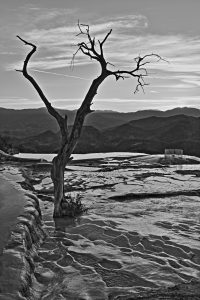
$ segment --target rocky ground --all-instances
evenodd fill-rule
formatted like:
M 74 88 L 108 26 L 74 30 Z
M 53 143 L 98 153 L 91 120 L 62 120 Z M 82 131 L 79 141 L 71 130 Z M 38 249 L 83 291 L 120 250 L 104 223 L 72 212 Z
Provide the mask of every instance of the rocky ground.
M 13 180 L 17 180 L 22 173 L 24 179 L 20 180 L 22 187 L 31 190 L 41 199 L 40 203 L 45 228 L 48 232 L 48 236 L 35 256 L 35 274 L 36 280 L 32 288 L 32 299 L 58 300 L 63 299 L 90 299 L 95 300 L 118 299 L 200 299 L 199 277 L 200 273 L 200 166 L 198 159 L 185 157 L 181 160 L 165 161 L 161 156 L 142 156 L 123 158 L 119 157 L 80 161 L 76 161 L 66 169 L 65 178 L 67 194 L 80 194 L 82 201 L 89 209 L 85 214 L 76 219 L 61 219 L 53 220 L 52 215 L 53 210 L 52 185 L 49 175 L 49 164 L 25 164 L 21 170 L 18 166 L 2 166 L 3 174 Z

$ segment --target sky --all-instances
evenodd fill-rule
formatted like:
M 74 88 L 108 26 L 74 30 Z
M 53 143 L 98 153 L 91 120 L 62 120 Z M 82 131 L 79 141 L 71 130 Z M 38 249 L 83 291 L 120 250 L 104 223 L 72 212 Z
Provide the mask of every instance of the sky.
M 76 36 L 79 32 L 77 24 L 79 21 L 90 26 L 91 35 L 101 40 L 112 28 L 112 33 L 105 44 L 104 53 L 109 65 L 112 70 L 125 69 L 130 70 L 134 68 L 134 58 L 140 55 L 156 53 L 166 60 L 160 61 L 152 58 L 147 66 L 148 75 L 145 79 L 148 84 L 145 88 L 145 93 L 141 90 L 135 94 L 136 81 L 132 78 L 116 81 L 114 77 L 109 77 L 102 83 L 94 100 L 92 109 L 101 110 L 112 110 L 126 112 L 148 109 L 156 109 L 165 110 L 184 106 L 200 108 L 200 0 L 82 0 L 1 0 L 0 5 L 0 100 L 0 107 L 17 109 L 32 108 L 38 108 L 44 106 L 36 92 L 29 82 L 15 69 L 22 69 L 23 62 L 30 48 L 15 37 L 18 35 L 37 46 L 37 51 L 32 58 L 29 65 L 29 72 L 35 78 L 54 107 L 73 110 L 78 108 L 92 82 L 100 73 L 99 63 L 78 52 L 72 69 L 71 65 L 72 57 L 77 49 L 77 43 L 85 40 L 85 36 Z

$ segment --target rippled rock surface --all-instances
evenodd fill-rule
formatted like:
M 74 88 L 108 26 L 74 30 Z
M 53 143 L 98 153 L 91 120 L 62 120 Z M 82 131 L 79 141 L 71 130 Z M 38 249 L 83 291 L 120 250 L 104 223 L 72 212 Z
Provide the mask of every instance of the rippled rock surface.
M 54 222 L 52 215 L 53 208 L 49 198 L 42 198 L 41 206 L 45 228 L 50 234 L 40 248 L 34 261 L 36 282 L 34 288 L 39 292 L 39 299 L 51 300 L 70 299 L 100 300 L 113 299 L 198 299 L 193 287 L 192 296 L 184 292 L 188 298 L 183 298 L 182 292 L 165 289 L 182 284 L 180 291 L 184 291 L 185 283 L 198 280 L 200 273 L 200 206 L 199 189 L 200 179 L 196 172 L 200 170 L 200 165 L 166 166 L 155 164 L 144 159 L 138 160 L 132 158 L 126 159 L 113 159 L 107 158 L 92 165 L 91 161 L 68 167 L 65 175 L 66 179 L 66 187 L 70 193 L 80 193 L 84 204 L 90 208 L 86 214 L 74 220 L 69 218 L 58 219 Z M 33 175 L 41 179 L 41 183 L 34 186 L 39 195 L 51 197 L 52 185 L 48 173 L 35 171 Z M 157 288 L 160 292 L 149 292 Z
M 33 259 L 41 242 L 43 241 L 46 235 L 42 225 L 41 212 L 38 198 L 34 195 L 30 193 L 20 192 L 20 185 L 16 182 L 22 182 L 24 178 L 18 168 L 14 167 L 6 167 L 4 170 L 5 179 L 12 182 L 6 186 L 11 188 L 15 195 L 12 195 L 12 201 L 15 201 L 15 197 L 21 197 L 21 214 L 18 215 L 17 219 L 13 221 L 10 234 L 6 245 L 1 254 L 0 252 L 0 299 L 4 300 L 33 299 L 37 293 L 33 293 L 31 288 L 35 280 L 34 273 L 35 264 Z M 13 214 L 12 209 L 16 209 L 15 204 L 10 203 L 9 212 L 9 218 Z M 17 213 L 14 212 L 14 218 Z M 12 187 L 14 184 L 15 188 Z
M 63 299 L 80 300 L 162 299 L 199 299 L 200 257 L 200 201 L 199 194 L 200 176 L 200 164 L 195 165 L 169 166 L 159 164 L 155 157 L 147 157 L 133 158 L 105 158 L 100 160 L 80 161 L 68 166 L 65 175 L 65 182 L 67 193 L 80 193 L 83 203 L 89 208 L 88 212 L 76 219 L 64 218 L 53 220 L 52 185 L 49 175 L 49 171 L 42 167 L 24 166 L 29 175 L 33 189 L 40 199 L 40 207 L 44 224 L 43 229 L 49 233 L 43 242 L 35 252 L 30 247 L 35 242 L 27 233 L 27 241 L 24 246 L 28 251 L 28 263 L 25 274 L 31 274 L 25 282 L 29 282 L 29 289 L 23 289 L 23 299 L 36 300 L 59 300 Z M 24 226 L 28 225 L 23 215 L 20 220 Z M 36 221 L 33 232 L 38 229 Z M 28 210 L 32 210 L 28 203 Z M 39 236 L 36 232 L 33 236 Z

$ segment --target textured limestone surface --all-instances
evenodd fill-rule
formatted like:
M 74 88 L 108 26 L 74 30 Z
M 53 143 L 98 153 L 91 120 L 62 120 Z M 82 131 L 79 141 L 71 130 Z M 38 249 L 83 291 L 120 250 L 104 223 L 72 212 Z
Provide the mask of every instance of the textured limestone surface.
M 41 217 L 41 213 L 37 197 L 30 193 L 27 193 L 21 189 L 19 184 L 16 182 L 22 180 L 21 174 L 15 169 L 7 169 L 3 176 L 0 176 L 0 194 L 1 200 L 0 205 L 0 233 L 1 237 L 0 242 L 0 300 L 23 299 L 29 299 L 30 288 L 34 279 L 33 273 L 34 267 L 33 260 L 37 247 L 45 237 L 45 233 L 42 227 Z M 12 181 L 14 178 L 16 181 Z
M 82 201 L 89 209 L 86 213 L 75 219 L 64 218 L 60 219 L 52 219 L 53 206 L 52 184 L 49 174 L 49 169 L 42 165 L 26 165 L 23 171 L 13 167 L 5 167 L 4 174 L 9 180 L 20 182 L 23 188 L 32 189 L 31 193 L 25 194 L 25 210 L 18 219 L 8 243 L 4 251 L 4 263 L 8 262 L 10 269 L 8 280 L 4 277 L 4 293 L 0 300 L 12 299 L 41 300 L 89 300 L 174 299 L 179 300 L 200 299 L 200 196 L 200 164 L 174 165 L 160 165 L 153 156 L 138 159 L 130 158 L 109 158 L 78 163 L 68 166 L 65 173 L 65 184 L 67 195 L 79 193 L 82 197 Z M 43 217 L 43 227 L 49 233 L 41 244 L 44 234 L 41 225 L 40 209 Z M 11 289 L 5 293 L 7 286 L 9 281 Z M 32 193 L 36 194 L 40 198 L 39 207 L 37 198 Z
M 31 175 L 39 181 L 34 185 L 35 191 L 42 200 L 40 204 L 45 227 L 49 233 L 48 237 L 40 247 L 35 260 L 35 274 L 36 280 L 34 289 L 40 290 L 39 299 L 44 300 L 82 300 L 169 299 L 200 299 L 199 291 L 200 265 L 200 196 L 200 164 L 174 165 L 160 165 L 153 161 L 154 157 L 140 159 L 128 158 L 119 158 L 82 162 L 68 166 L 65 175 L 65 185 L 67 193 L 73 195 L 79 193 L 85 206 L 89 208 L 88 212 L 75 219 L 64 218 L 60 219 L 52 219 L 53 208 L 52 201 L 52 183 L 47 170 L 34 168 Z
M 16 189 L 6 178 L 1 175 L 0 176 L 0 255 L 2 254 L 3 248 L 8 239 L 12 227 L 16 222 L 17 217 L 22 213 L 25 202 L 22 191 Z

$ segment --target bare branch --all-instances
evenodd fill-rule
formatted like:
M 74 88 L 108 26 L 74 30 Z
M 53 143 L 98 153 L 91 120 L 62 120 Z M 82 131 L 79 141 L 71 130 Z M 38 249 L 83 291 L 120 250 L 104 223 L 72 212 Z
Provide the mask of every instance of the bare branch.
M 78 20 L 78 24 L 79 32 L 77 35 L 77 36 L 84 35 L 86 38 L 87 42 L 82 42 L 77 44 L 78 47 L 77 51 L 73 54 L 72 61 L 71 65 L 74 65 L 75 58 L 79 51 L 80 51 L 85 55 L 86 55 L 92 59 L 97 61 L 100 63 L 102 70 L 102 71 L 106 71 L 106 67 L 108 63 L 106 61 L 104 57 L 103 48 L 103 46 L 108 38 L 112 31 L 112 29 L 108 32 L 102 41 L 99 41 L 98 39 L 98 45 L 96 45 L 96 41 L 94 36 L 93 38 L 90 33 L 90 29 L 89 25 L 85 24 L 81 24 Z
M 148 58 L 157 58 L 157 62 L 161 60 L 165 61 L 167 61 L 157 54 L 151 53 L 153 54 L 148 54 L 143 56 L 139 56 L 134 59 L 134 60 L 136 63 L 136 64 L 135 68 L 129 71 L 130 70 L 125 70 L 109 71 L 110 75 L 111 75 L 115 76 L 116 80 L 128 78 L 133 77 L 137 80 L 137 84 L 134 93 L 136 93 L 139 91 L 140 87 L 144 93 L 144 88 L 147 84 L 148 85 L 145 81 L 144 78 L 148 76 L 148 73 L 146 67 L 143 67 L 151 63 L 151 61 L 144 61 Z
M 140 55 L 134 59 L 135 67 L 131 70 L 122 70 L 112 71 L 108 69 L 108 65 L 114 66 L 110 62 L 106 61 L 104 54 L 104 46 L 107 40 L 112 33 L 112 29 L 106 34 L 102 41 L 98 40 L 98 45 L 96 45 L 95 38 L 91 36 L 90 31 L 90 27 L 86 24 L 81 24 L 78 20 L 78 25 L 79 31 L 78 36 L 82 35 L 86 37 L 86 42 L 82 42 L 77 44 L 78 48 L 74 54 L 72 58 L 72 67 L 74 64 L 75 58 L 79 51 L 83 54 L 87 56 L 91 59 L 99 62 L 103 73 L 106 73 L 109 77 L 109 75 L 113 75 L 116 80 L 123 79 L 123 80 L 127 78 L 133 77 L 137 80 L 137 84 L 134 92 L 138 92 L 140 88 L 144 91 L 144 86 L 148 85 L 144 81 L 144 77 L 148 76 L 147 65 L 151 63 L 151 58 L 156 58 L 156 62 L 161 60 L 166 61 L 159 55 L 154 53 L 141 56 Z
M 27 55 L 24 61 L 23 68 L 22 70 L 17 70 L 15 71 L 22 72 L 25 78 L 32 84 L 39 95 L 41 99 L 45 105 L 48 111 L 57 121 L 59 125 L 61 132 L 62 136 L 66 136 L 65 137 L 66 140 L 67 132 L 66 120 L 64 120 L 62 116 L 53 108 L 51 104 L 48 100 L 44 94 L 42 90 L 34 78 L 29 74 L 27 69 L 28 65 L 29 62 L 33 54 L 36 52 L 37 48 L 33 43 L 28 42 L 19 36 L 17 34 L 17 38 L 23 42 L 24 44 L 29 46 L 32 48 L 30 52 Z
M 115 65 L 109 62 L 107 62 L 107 66 L 108 65 L 115 67 Z
M 106 41 L 112 32 L 112 29 L 110 29 L 110 30 L 107 34 L 103 40 L 104 41 L 99 41 L 100 50 L 101 52 L 101 56 L 103 56 L 103 46 Z
M 112 29 L 110 29 L 110 30 L 107 34 L 103 40 L 100 44 L 103 46 L 103 45 L 106 41 L 112 32 Z

